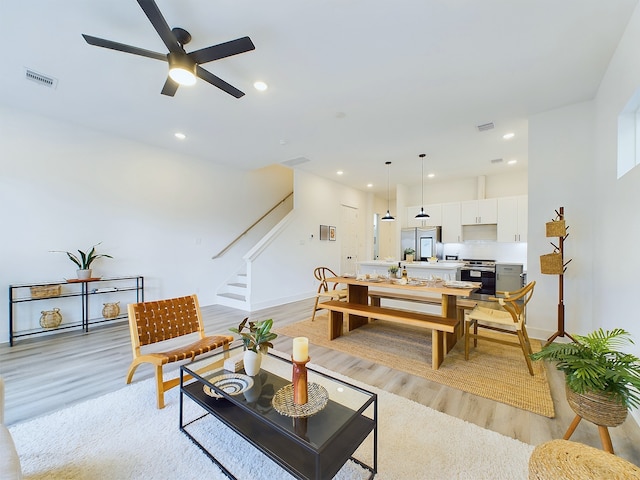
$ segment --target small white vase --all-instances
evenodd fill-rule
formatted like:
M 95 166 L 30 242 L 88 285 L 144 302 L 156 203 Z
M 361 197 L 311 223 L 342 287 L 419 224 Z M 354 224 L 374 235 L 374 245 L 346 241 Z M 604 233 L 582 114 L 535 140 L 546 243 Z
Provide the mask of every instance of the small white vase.
M 243 357 L 244 369 L 246 374 L 252 377 L 257 375 L 260 371 L 262 355 L 251 350 L 246 350 Z
M 79 269 L 77 270 L 76 271 L 78 280 L 79 279 L 85 280 L 91 278 L 92 270 L 90 269 Z

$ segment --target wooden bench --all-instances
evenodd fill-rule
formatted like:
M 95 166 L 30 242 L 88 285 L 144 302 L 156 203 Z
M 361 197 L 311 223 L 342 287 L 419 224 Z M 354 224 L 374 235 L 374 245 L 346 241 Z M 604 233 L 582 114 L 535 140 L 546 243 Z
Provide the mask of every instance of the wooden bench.
M 378 306 L 353 303 L 332 300 L 322 303 L 323 307 L 331 312 L 328 330 L 329 339 L 333 340 L 342 335 L 344 313 L 348 314 L 348 332 L 367 323 L 369 318 L 388 321 L 430 329 L 432 333 L 432 366 L 434 370 L 438 369 L 444 359 L 445 355 L 455 344 L 459 320 L 426 313 L 396 309 Z
M 394 293 L 382 291 L 375 291 L 369 290 L 369 296 L 371 299 L 371 304 L 377 306 L 381 305 L 380 300 L 383 299 L 399 300 L 425 304 L 430 305 L 442 305 L 442 297 L 431 297 L 418 295 Z M 472 310 L 477 304 L 477 300 L 462 298 L 457 298 L 456 303 L 457 317 L 461 324 L 464 320 L 465 310 Z
M 169 363 L 192 359 L 199 355 L 221 347 L 225 350 L 229 350 L 229 345 L 235 338 L 231 335 L 222 335 L 206 336 L 204 330 L 204 325 L 196 294 L 183 297 L 138 303 L 128 305 L 128 314 L 133 353 L 133 360 L 129 368 L 126 383 L 131 383 L 135 371 L 140 364 L 149 363 L 155 366 L 155 376 L 157 388 L 157 408 L 164 408 L 164 392 L 178 385 L 181 378 L 174 378 L 164 382 L 162 367 Z M 200 340 L 163 351 L 141 352 L 141 347 L 182 337 L 196 333 Z

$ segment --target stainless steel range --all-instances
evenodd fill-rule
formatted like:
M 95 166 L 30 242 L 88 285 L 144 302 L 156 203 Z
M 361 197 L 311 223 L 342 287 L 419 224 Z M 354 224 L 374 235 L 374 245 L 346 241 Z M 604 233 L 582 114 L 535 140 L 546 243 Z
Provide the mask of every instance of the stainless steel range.
M 464 281 L 481 282 L 482 286 L 469 297 L 482 300 L 486 299 L 490 296 L 494 296 L 496 292 L 496 264 L 495 260 L 479 259 L 463 259 L 464 265 L 460 270 L 460 280 Z

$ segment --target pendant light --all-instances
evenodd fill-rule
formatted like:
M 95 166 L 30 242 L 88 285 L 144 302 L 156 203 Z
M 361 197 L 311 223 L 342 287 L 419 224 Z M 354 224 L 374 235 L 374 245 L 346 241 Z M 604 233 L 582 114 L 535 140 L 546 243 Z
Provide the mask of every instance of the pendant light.
M 394 221 L 395 219 L 390 213 L 390 190 L 389 183 L 390 167 L 391 163 L 392 162 L 388 161 L 384 163 L 387 165 L 388 175 L 388 195 L 387 193 L 388 206 L 386 214 L 381 218 L 381 221 Z
M 424 160 L 425 154 L 419 154 L 420 159 L 421 157 L 422 163 L 422 204 L 420 212 L 414 217 L 417 219 L 422 219 L 429 218 L 430 216 L 424 212 Z

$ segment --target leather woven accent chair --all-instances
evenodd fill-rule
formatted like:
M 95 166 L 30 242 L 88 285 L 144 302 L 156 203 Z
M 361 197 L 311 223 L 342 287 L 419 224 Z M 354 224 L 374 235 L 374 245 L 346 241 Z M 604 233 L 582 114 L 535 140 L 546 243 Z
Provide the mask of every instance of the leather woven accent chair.
M 485 340 L 512 346 L 521 347 L 530 375 L 535 375 L 529 355 L 532 351 L 528 334 L 526 328 L 526 306 L 532 296 L 535 285 L 535 280 L 516 292 L 496 292 L 496 297 L 492 297 L 488 300 L 496 303 L 494 309 L 487 306 L 477 305 L 468 315 L 465 320 L 465 360 L 469 359 L 469 345 L 472 338 L 476 348 L 479 337 Z M 492 336 L 480 335 L 477 329 L 485 329 L 516 336 L 517 342 L 504 339 L 504 335 Z
M 163 381 L 163 366 L 170 363 L 193 359 L 197 356 L 221 347 L 227 351 L 234 337 L 230 335 L 206 335 L 197 296 L 193 295 L 170 299 L 129 304 L 128 313 L 133 356 L 127 375 L 127 384 L 131 383 L 136 368 L 144 362 L 154 365 L 157 388 L 157 408 L 164 408 L 164 392 L 178 385 L 180 381 L 179 377 Z M 148 350 L 150 346 L 181 337 L 190 342 L 176 347 L 172 341 L 172 347 L 166 351 Z
M 312 317 L 312 321 L 314 321 L 316 312 L 323 309 L 320 302 L 320 299 L 325 298 L 336 300 L 347 300 L 347 289 L 338 289 L 339 282 L 333 282 L 330 286 L 326 278 L 337 277 L 337 276 L 329 267 L 318 267 L 314 269 L 314 277 L 320 282 L 317 291 Z

